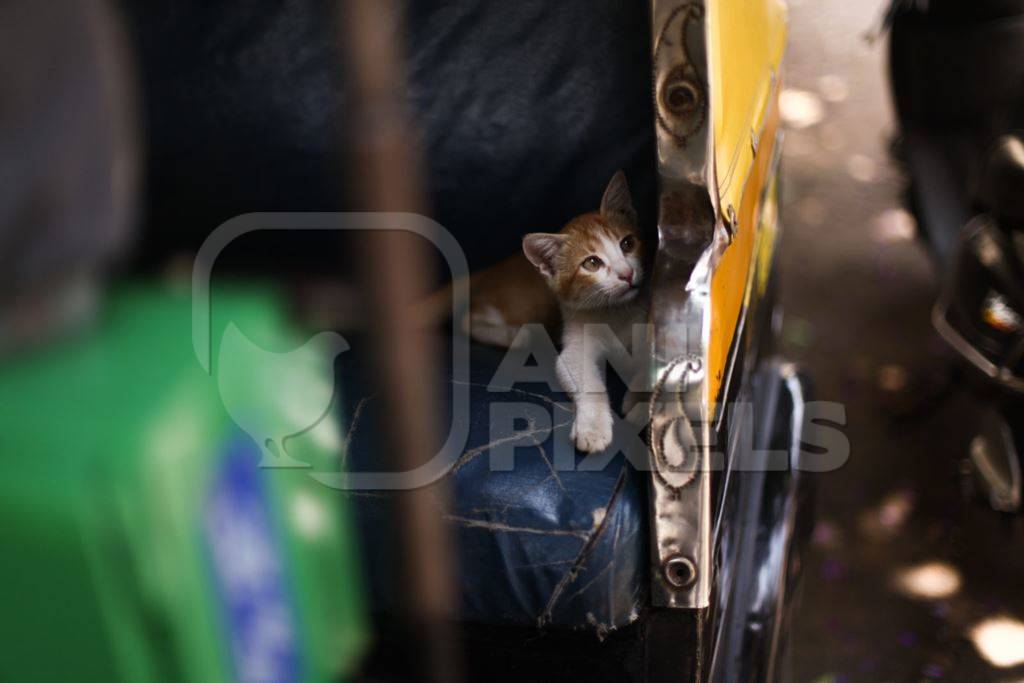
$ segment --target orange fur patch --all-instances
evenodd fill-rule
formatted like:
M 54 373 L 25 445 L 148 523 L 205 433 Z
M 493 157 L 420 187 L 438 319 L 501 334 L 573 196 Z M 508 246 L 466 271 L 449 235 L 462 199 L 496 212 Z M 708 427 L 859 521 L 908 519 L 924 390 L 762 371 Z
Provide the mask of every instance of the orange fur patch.
M 580 267 L 587 257 L 599 253 L 602 237 L 607 237 L 616 244 L 628 235 L 634 235 L 638 252 L 642 247 L 636 229 L 627 220 L 612 216 L 604 216 L 597 212 L 591 212 L 572 219 L 559 233 L 569 237 L 557 259 L 554 287 L 558 297 L 562 302 L 569 304 L 578 301 L 585 292 L 596 284 L 596 276 Z

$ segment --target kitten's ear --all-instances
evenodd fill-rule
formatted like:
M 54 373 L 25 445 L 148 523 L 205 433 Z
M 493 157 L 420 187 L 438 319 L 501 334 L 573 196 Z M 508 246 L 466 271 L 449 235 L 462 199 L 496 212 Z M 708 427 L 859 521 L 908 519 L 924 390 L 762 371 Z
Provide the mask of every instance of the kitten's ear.
M 619 169 L 609 182 L 605 190 L 600 207 L 600 213 L 604 216 L 616 215 L 624 217 L 635 224 L 637 220 L 637 213 L 634 207 L 624 172 Z
M 523 251 L 528 259 L 545 277 L 550 278 L 554 277 L 557 263 L 557 259 L 567 239 L 565 235 L 546 233 L 530 233 L 523 237 Z

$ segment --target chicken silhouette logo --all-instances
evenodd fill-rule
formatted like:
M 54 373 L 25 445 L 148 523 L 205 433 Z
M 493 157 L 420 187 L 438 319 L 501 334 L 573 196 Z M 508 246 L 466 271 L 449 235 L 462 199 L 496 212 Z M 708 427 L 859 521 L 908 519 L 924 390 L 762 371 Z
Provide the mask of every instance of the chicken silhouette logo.
M 228 323 L 221 340 L 217 366 L 217 382 L 223 405 L 234 422 L 255 440 L 262 450 L 261 467 L 308 467 L 308 464 L 289 455 L 287 449 L 288 440 L 310 431 L 329 418 L 334 401 L 333 363 L 336 357 L 350 348 L 342 336 L 334 332 L 322 332 L 312 337 L 301 347 L 281 353 L 266 350 L 251 340 L 233 323 Z
M 298 348 L 283 351 L 277 341 L 260 338 L 258 322 L 250 324 L 238 319 L 241 329 L 214 315 L 211 304 L 211 279 L 219 255 L 238 238 L 259 231 L 405 232 L 417 235 L 433 245 L 446 262 L 453 282 L 453 302 L 468 299 L 469 271 L 466 257 L 455 237 L 441 225 L 427 217 L 408 212 L 258 212 L 239 215 L 221 224 L 207 236 L 196 255 L 192 275 L 192 346 L 201 369 L 208 374 L 215 374 L 223 405 L 234 422 L 252 437 L 262 450 L 261 467 L 310 467 L 309 476 L 326 486 L 341 490 L 406 490 L 425 486 L 444 477 L 464 450 L 470 427 L 470 405 L 469 338 L 459 334 L 458 317 L 452 318 L 450 423 L 446 440 L 433 458 L 410 471 L 332 471 L 309 446 L 315 442 L 321 452 L 339 452 L 342 447 L 338 422 L 329 418 L 335 396 L 332 361 L 349 346 L 341 336 L 331 332 L 320 333 Z M 212 329 L 223 329 L 218 351 L 213 348 Z

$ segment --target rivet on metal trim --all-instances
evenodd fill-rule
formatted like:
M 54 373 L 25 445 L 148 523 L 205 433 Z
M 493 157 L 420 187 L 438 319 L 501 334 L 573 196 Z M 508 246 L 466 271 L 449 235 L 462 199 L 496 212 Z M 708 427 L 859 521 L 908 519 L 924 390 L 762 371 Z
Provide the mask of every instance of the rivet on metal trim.
M 664 85 L 662 98 L 665 108 L 671 113 L 677 116 L 688 116 L 697 110 L 701 103 L 701 97 L 698 84 L 689 79 L 678 75 L 669 79 Z
M 677 589 L 683 589 L 687 588 L 695 583 L 697 576 L 697 570 L 693 562 L 688 558 L 682 555 L 676 555 L 667 559 L 664 564 L 663 569 L 665 580 L 672 586 Z

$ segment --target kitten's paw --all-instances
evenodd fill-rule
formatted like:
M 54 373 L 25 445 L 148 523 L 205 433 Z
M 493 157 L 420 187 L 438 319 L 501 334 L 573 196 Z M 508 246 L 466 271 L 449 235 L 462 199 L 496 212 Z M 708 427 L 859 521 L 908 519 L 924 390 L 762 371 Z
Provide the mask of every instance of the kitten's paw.
M 572 427 L 571 436 L 573 442 L 578 449 L 586 453 L 596 453 L 604 450 L 612 443 L 613 421 L 611 411 L 606 408 L 601 410 L 588 410 L 578 413 Z

